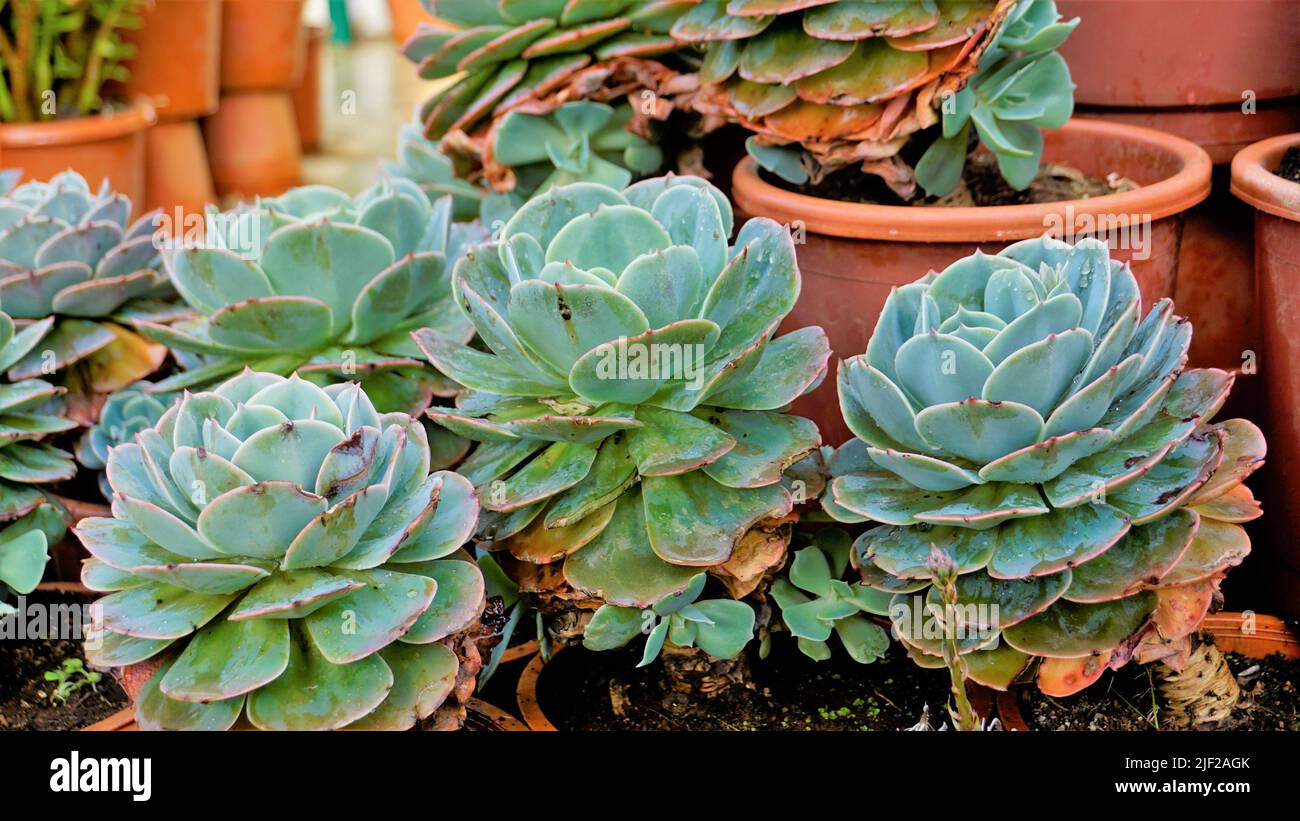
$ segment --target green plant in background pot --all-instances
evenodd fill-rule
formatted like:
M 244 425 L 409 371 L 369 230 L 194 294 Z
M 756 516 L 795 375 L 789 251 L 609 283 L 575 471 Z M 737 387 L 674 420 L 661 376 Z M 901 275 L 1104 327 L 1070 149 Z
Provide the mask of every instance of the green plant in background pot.
M 9 379 L 18 380 L 56 373 L 77 402 L 70 410 L 74 417 L 89 423 L 94 413 L 86 406 L 93 395 L 112 393 L 149 375 L 160 366 L 167 352 L 127 328 L 134 319 L 145 319 L 162 325 L 186 312 L 174 304 L 175 293 L 163 272 L 154 237 L 154 214 L 147 214 L 130 223 L 131 201 L 104 185 L 95 193 L 76 172 L 65 172 L 47 182 L 31 182 L 18 186 L 0 201 L 0 304 L 17 321 L 54 321 L 40 347 L 34 347 L 8 368 Z
M 1219 370 L 1186 368 L 1192 326 L 1161 299 L 1143 317 L 1137 283 L 1128 267 L 1110 259 L 1105 243 L 1086 239 L 1075 245 L 1045 238 L 1015 243 L 996 255 L 975 254 L 892 293 L 864 353 L 847 361 L 840 371 L 839 394 L 845 420 L 857 436 L 834 455 L 825 508 L 842 521 L 879 521 L 854 544 L 854 561 L 867 585 L 896 595 L 889 614 L 908 651 L 923 665 L 943 665 L 943 642 L 923 627 L 932 618 L 963 631 L 959 650 L 969 678 L 999 689 L 1028 676 L 1048 695 L 1069 695 L 1130 661 L 1166 660 L 1175 670 L 1193 656 L 1195 631 L 1214 601 L 1223 575 L 1251 549 L 1241 524 L 1261 514 L 1243 480 L 1264 461 L 1265 444 L 1257 427 L 1244 420 L 1210 421 L 1227 397 L 1234 376 Z M 958 609 L 948 609 L 932 584 L 934 548 L 955 566 Z M 1208 682 L 1219 675 L 1217 651 L 1202 657 Z M 1174 712 L 1197 714 L 1193 698 Z
M 75 530 L 92 557 L 83 567 L 85 585 L 109 594 L 99 601 L 103 632 L 87 641 L 87 659 L 96 666 L 119 667 L 163 659 L 136 698 L 136 720 L 146 729 L 228 729 L 243 715 L 255 728 L 291 730 L 342 728 L 405 729 L 429 718 L 475 673 L 478 655 L 460 648 L 484 608 L 484 577 L 461 547 L 471 534 L 479 510 L 471 485 L 453 472 L 431 472 L 424 427 L 404 413 L 380 414 L 355 382 L 321 388 L 301 379 L 248 370 L 209 392 L 189 394 L 165 412 L 157 425 L 109 452 L 107 475 L 114 494 L 113 518 L 84 518 Z
M 710 117 L 739 123 L 755 133 L 746 145 L 760 166 L 793 184 L 820 183 L 828 173 L 851 166 L 881 177 L 900 197 L 911 199 L 919 182 L 929 195 L 944 196 L 958 187 L 969 150 L 971 130 L 996 157 L 1000 170 L 1012 188 L 1025 189 L 1036 174 L 1044 145 L 1040 129 L 1062 126 L 1073 110 L 1073 85 L 1064 61 L 1055 51 L 1079 21 L 1061 22 L 1053 0 L 1004 0 L 962 3 L 921 0 L 911 2 L 703 0 L 677 21 L 671 32 L 678 40 L 705 46 L 705 58 L 698 75 L 698 89 L 682 96 L 680 104 Z M 927 132 L 937 137 L 913 168 L 903 149 Z
M 178 351 L 187 369 L 159 382 L 154 390 L 169 391 L 213 384 L 250 364 L 254 369 L 301 376 L 323 384 L 357 378 L 380 410 L 420 413 L 435 395 L 446 395 L 455 388 L 425 366 L 409 336 L 410 329 L 432 326 L 465 343 L 474 330 L 451 302 L 450 267 L 471 241 L 484 237 L 478 226 L 452 223 L 453 195 L 445 195 L 432 203 L 413 181 L 393 177 L 352 198 L 327 186 L 308 186 L 209 218 L 218 228 L 209 231 L 208 247 L 178 249 L 167 261 L 168 270 L 183 299 L 201 315 L 198 320 L 169 327 L 149 322 L 137 323 L 144 334 Z
M 82 466 L 96 472 L 100 492 L 106 500 L 112 500 L 112 489 L 104 472 L 111 448 L 133 441 L 136 435 L 145 429 L 154 427 L 170 405 L 179 398 L 176 394 L 159 394 L 151 392 L 152 385 L 145 381 L 111 394 L 103 405 L 97 422 L 86 430 L 78 441 L 75 452 L 77 460 Z
M 121 31 L 140 27 L 145 0 L 99 0 L 80 2 L 65 0 L 13 0 L 0 6 L 0 86 L 0 122 L 31 122 L 65 116 L 87 116 L 103 109 L 102 86 L 110 80 L 125 80 L 127 72 L 123 63 L 133 55 L 134 48 L 123 41 Z
M 524 588 L 557 601 L 587 600 L 624 608 L 651 609 L 690 586 L 702 571 L 718 576 L 739 599 L 782 562 L 788 533 L 757 550 L 737 548 L 757 524 L 790 514 L 793 497 L 782 483 L 783 470 L 821 444 L 815 425 L 782 410 L 824 378 L 830 349 L 820 328 L 805 328 L 777 338 L 776 329 L 799 295 L 799 276 L 789 231 L 769 219 L 750 220 L 731 245 L 733 211 L 723 194 L 697 177 L 647 179 L 622 191 L 587 182 L 555 187 L 524 204 L 493 242 L 473 248 L 455 267 L 452 292 L 488 350 L 472 349 L 432 329 L 417 331 L 414 338 L 434 366 L 466 389 L 453 409 L 430 409 L 434 422 L 480 444 L 459 470 L 477 487 L 485 512 L 478 532 L 521 578 L 542 575 L 552 582 L 543 589 L 530 581 Z

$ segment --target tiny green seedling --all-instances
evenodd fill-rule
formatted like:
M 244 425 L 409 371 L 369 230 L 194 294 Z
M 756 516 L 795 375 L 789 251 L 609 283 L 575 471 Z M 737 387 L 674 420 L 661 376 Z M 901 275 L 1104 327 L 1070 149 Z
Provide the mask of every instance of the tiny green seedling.
M 79 690 L 88 685 L 97 693 L 97 685 L 102 679 L 102 673 L 87 670 L 82 659 L 74 658 L 65 660 L 59 668 L 44 673 L 44 680 L 58 683 L 50 696 L 51 700 L 66 703 L 69 698 Z

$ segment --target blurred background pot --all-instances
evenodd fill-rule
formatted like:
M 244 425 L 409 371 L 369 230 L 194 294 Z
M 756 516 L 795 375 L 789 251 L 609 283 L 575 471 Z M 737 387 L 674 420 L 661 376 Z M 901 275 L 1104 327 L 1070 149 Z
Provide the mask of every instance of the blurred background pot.
M 292 90 L 300 81 L 305 59 L 306 40 L 301 23 L 304 1 L 300 0 L 223 0 L 221 47 L 220 84 L 223 92 L 245 91 Z
M 308 27 L 306 37 L 306 47 L 304 67 L 301 80 L 293 93 L 293 103 L 301 150 L 303 154 L 315 152 L 320 147 L 321 131 L 321 101 L 322 63 L 327 46 L 328 30 L 323 27 Z
M 1288 616 L 1300 617 L 1300 504 L 1294 491 L 1300 479 L 1300 339 L 1294 321 L 1300 314 L 1300 184 L 1274 174 L 1288 148 L 1300 146 L 1300 133 L 1276 137 L 1246 148 L 1232 162 L 1232 192 L 1255 210 L 1255 275 L 1258 292 L 1258 325 L 1262 346 L 1258 364 L 1264 403 L 1264 427 L 1271 453 L 1264 469 L 1269 480 L 1259 485 L 1268 515 L 1260 522 L 1272 535 L 1265 543 L 1267 566 L 1264 582 Z
M 798 194 L 768 183 L 758 174 L 752 158 L 742 161 L 733 174 L 733 195 L 740 213 L 769 217 L 794 228 L 803 283 L 798 303 L 786 320 L 786 330 L 818 324 L 828 332 L 834 361 L 863 351 L 889 291 L 980 250 L 992 253 L 1015 241 L 1048 233 L 1082 238 L 1095 225 L 1141 226 L 1137 232 L 1120 232 L 1134 241 L 1114 243 L 1113 258 L 1131 262 L 1146 304 L 1174 294 L 1183 213 L 1206 197 L 1210 188 L 1211 161 L 1204 151 L 1188 141 L 1152 130 L 1076 118 L 1060 129 L 1046 133 L 1044 161 L 1065 164 L 1097 178 L 1115 173 L 1141 185 L 1135 190 L 1085 199 L 1049 203 L 980 207 L 915 207 L 849 203 Z M 840 415 L 833 372 L 817 390 L 795 402 L 794 412 L 815 420 L 827 444 L 839 445 L 851 437 Z
M 119 99 L 132 99 L 142 95 L 148 97 L 154 106 L 160 122 L 187 120 L 211 114 L 217 109 L 219 98 L 219 74 L 221 54 L 221 0 L 150 0 L 146 7 L 143 27 L 124 32 L 124 40 L 135 47 L 137 53 L 127 64 L 130 76 L 123 82 L 110 84 L 109 89 Z
M 221 197 L 247 197 L 276 195 L 299 183 L 301 155 L 291 93 L 273 91 L 235 94 L 223 96 L 219 112 L 205 120 L 203 129 L 217 195 Z

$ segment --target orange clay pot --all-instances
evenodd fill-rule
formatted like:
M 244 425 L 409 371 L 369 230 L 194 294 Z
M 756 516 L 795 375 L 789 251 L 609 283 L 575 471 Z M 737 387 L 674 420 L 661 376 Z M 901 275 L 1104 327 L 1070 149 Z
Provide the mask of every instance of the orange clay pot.
M 891 289 L 911 282 L 976 251 L 995 252 L 1013 242 L 1047 233 L 1075 240 L 1097 225 L 1139 226 L 1130 248 L 1114 247 L 1113 258 L 1131 262 L 1146 304 L 1174 293 L 1183 212 L 1205 198 L 1210 190 L 1211 162 L 1203 150 L 1186 140 L 1151 130 L 1075 118 L 1062 128 L 1046 134 L 1044 161 L 1067 164 L 1097 178 L 1116 173 L 1142 185 L 1136 190 L 1075 201 L 991 207 L 935 208 L 848 203 L 796 194 L 760 179 L 752 159 L 743 160 L 733 175 L 733 195 L 739 211 L 750 216 L 764 216 L 805 229 L 797 249 L 803 283 L 800 298 L 782 330 L 818 324 L 828 332 L 835 362 L 862 352 Z M 816 421 L 826 444 L 838 445 L 852 437 L 839 411 L 834 372 L 814 392 L 795 402 L 794 412 Z
M 1268 583 L 1284 611 L 1292 617 L 1300 617 L 1300 502 L 1293 491 L 1300 480 L 1300 389 L 1300 336 L 1296 328 L 1296 317 L 1300 315 L 1300 185 L 1273 174 L 1288 147 L 1300 146 L 1300 133 L 1276 137 L 1251 146 L 1239 153 L 1232 163 L 1231 192 L 1255 209 L 1255 274 L 1258 291 L 1259 331 L 1262 341 L 1258 364 L 1265 411 L 1264 426 L 1270 449 L 1266 481 L 1259 483 L 1269 515 L 1261 522 L 1273 536 L 1267 541 Z
M 152 0 L 146 5 L 143 28 L 124 31 L 124 41 L 136 48 L 136 54 L 126 65 L 131 75 L 125 82 L 109 84 L 109 93 L 113 98 L 126 99 L 147 96 L 152 101 L 161 122 L 193 119 L 213 113 L 218 104 L 221 39 L 221 0 Z
M 275 196 L 299 183 L 301 155 L 291 96 L 289 92 L 251 92 L 223 96 L 219 112 L 204 121 L 203 129 L 216 192 L 219 197 Z
M 321 132 L 321 72 L 328 31 L 324 28 L 308 28 L 305 62 L 302 80 L 293 92 L 293 103 L 301 150 L 304 154 L 314 152 L 319 147 Z
M 392 35 L 395 42 L 399 47 L 414 34 L 421 23 L 435 25 L 440 25 L 426 10 L 419 0 L 388 0 L 388 6 L 392 23 Z
M 1216 163 L 1228 162 L 1238 149 L 1266 137 L 1300 129 L 1300 20 L 1294 0 L 1181 0 L 1176 4 L 1161 0 L 1059 0 L 1057 7 L 1065 18 L 1082 17 L 1082 22 L 1060 50 L 1070 66 L 1080 112 L 1173 133 L 1201 144 Z
M 134 205 L 142 203 L 145 195 L 145 175 L 146 131 L 156 120 L 155 110 L 147 103 L 142 101 L 128 108 L 90 116 L 43 122 L 0 125 L 0 167 L 22 169 L 24 180 L 45 180 L 67 169 L 72 169 L 83 175 L 94 189 L 106 176 L 114 190 L 129 197 Z
M 220 73 L 221 92 L 278 90 L 290 91 L 300 83 L 305 59 L 306 40 L 301 22 L 304 0 L 223 0 Z
M 198 121 L 187 120 L 159 124 L 150 129 L 147 136 L 147 162 L 145 210 L 162 209 L 175 226 L 183 230 L 186 225 L 185 215 L 203 215 L 205 205 L 216 200 L 206 149 Z

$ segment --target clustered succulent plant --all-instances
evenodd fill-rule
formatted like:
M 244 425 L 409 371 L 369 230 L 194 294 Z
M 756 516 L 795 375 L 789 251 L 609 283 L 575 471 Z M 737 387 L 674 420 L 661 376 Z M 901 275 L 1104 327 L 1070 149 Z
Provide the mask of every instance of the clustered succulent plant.
M 25 380 L 0 384 L 0 618 L 13 611 L 4 601 L 10 593 L 30 593 L 42 578 L 50 547 L 62 537 L 66 527 L 62 515 L 36 486 L 69 479 L 76 474 L 71 454 L 39 440 L 77 426 L 64 415 L 60 397 L 67 390 L 38 379 Z M 0 371 L 7 370 L 38 344 L 53 322 L 51 318 L 19 330 L 8 315 L 0 312 Z
M 189 394 L 165 412 L 157 424 L 109 452 L 107 474 L 113 493 L 112 518 L 84 518 L 75 530 L 92 556 L 82 571 L 86 586 L 109 594 L 98 602 L 102 634 L 86 646 L 91 663 L 116 668 L 156 657 L 164 660 L 141 690 L 135 707 L 138 723 L 148 729 L 227 729 L 242 716 L 260 729 L 407 728 L 432 715 L 458 685 L 457 641 L 478 619 L 484 603 L 484 578 L 461 547 L 473 530 L 479 507 L 469 482 L 454 473 L 431 472 L 424 426 L 403 413 L 380 414 L 355 382 L 319 387 L 305 380 L 248 370 L 208 392 Z
M 151 392 L 152 386 L 148 383 L 137 384 L 111 394 L 103 404 L 97 422 L 89 427 L 78 440 L 75 453 L 77 460 L 82 466 L 98 472 L 97 479 L 103 498 L 112 501 L 112 489 L 104 472 L 111 448 L 134 441 L 136 435 L 146 429 L 154 427 L 167 409 L 178 397 L 174 394 L 159 394 Z
M 451 159 L 440 150 L 437 144 L 424 137 L 418 124 L 408 123 L 400 128 L 398 134 L 397 161 L 384 163 L 384 171 L 392 177 L 408 179 L 418 185 L 434 206 L 445 195 L 453 196 L 453 218 L 458 221 L 471 221 L 479 216 L 483 195 L 481 190 L 461 177 Z
M 1138 284 L 1128 267 L 1110 259 L 1105 243 L 1085 239 L 1075 245 L 1044 238 L 1015 243 L 996 255 L 976 254 L 891 293 L 864 355 L 847 360 L 839 371 L 839 396 L 845 420 L 857 437 L 834 454 L 825 508 L 840 520 L 880 522 L 857 539 L 852 555 L 866 585 L 896 595 L 889 612 L 900 639 L 921 664 L 943 665 L 943 651 L 932 624 L 964 627 L 959 653 L 970 678 L 998 689 L 1031 673 L 1045 693 L 1064 696 L 1095 681 L 1106 668 L 1179 654 L 1211 605 L 1225 572 L 1244 558 L 1251 545 L 1240 524 L 1261 514 L 1243 480 L 1264 461 L 1265 444 L 1256 426 L 1242 419 L 1210 422 L 1229 392 L 1234 376 L 1219 370 L 1186 368 L 1192 326 L 1161 299 L 1143 317 Z M 931 582 L 937 572 L 932 550 L 956 569 L 957 608 L 944 608 Z
M 162 323 L 175 319 L 179 311 L 165 300 L 175 294 L 162 271 L 154 236 L 154 214 L 147 214 L 130 223 L 131 201 L 104 184 L 95 193 L 76 172 L 65 172 L 47 181 L 21 184 L 0 200 L 0 304 L 15 321 L 53 321 L 42 342 L 8 367 L 9 379 L 18 380 L 57 373 L 76 398 L 119 390 L 147 376 L 160 366 L 167 351 L 152 344 L 126 327 L 137 317 Z
M 771 596 L 780 609 L 781 619 L 787 629 L 796 639 L 801 652 L 818 661 L 828 660 L 833 655 L 828 641 L 834 632 L 851 658 L 860 663 L 870 663 L 883 656 L 889 644 L 888 634 L 868 616 L 886 616 L 892 595 L 872 588 L 859 581 L 845 582 L 843 578 L 849 566 L 852 540 L 848 533 L 837 528 L 824 528 L 812 536 L 810 545 L 795 552 L 787 574 L 773 581 Z
M 475 226 L 452 223 L 453 195 L 431 202 L 417 184 L 401 177 L 383 181 L 354 198 L 326 186 L 308 186 L 223 214 L 212 214 L 207 245 L 176 250 L 167 260 L 168 273 L 182 297 L 200 316 L 197 320 L 169 326 L 144 320 L 136 323 L 143 334 L 191 357 L 182 360 L 188 369 L 160 381 L 153 389 L 167 391 L 209 385 L 241 370 L 247 363 L 258 370 L 287 374 L 294 372 L 322 384 L 358 378 L 380 410 L 420 413 L 435 395 L 445 395 L 451 387 L 424 365 L 408 335 L 411 329 L 432 326 L 460 341 L 468 341 L 474 330 L 450 301 L 450 264 L 479 233 Z
M 451 289 L 488 351 L 471 348 L 430 328 L 413 334 L 431 363 L 466 389 L 453 409 L 430 409 L 433 421 L 480 444 L 459 469 L 477 488 L 485 512 L 478 535 L 526 570 L 551 574 L 553 592 L 625 608 L 651 608 L 688 587 L 703 570 L 725 578 L 756 579 L 783 561 L 785 551 L 739 551 L 737 546 L 756 523 L 791 512 L 792 495 L 782 484 L 783 469 L 821 444 L 815 424 L 784 412 L 788 404 L 821 382 L 830 352 L 824 332 L 814 327 L 773 336 L 798 295 L 799 277 L 789 230 L 768 219 L 749 220 L 729 246 L 734 217 L 725 196 L 700 178 L 668 176 L 639 182 L 622 191 L 587 182 L 555 187 L 526 203 L 504 227 L 496 241 L 472 248 L 456 266 Z
M 87 0 L 78 3 L 65 0 L 11 0 L 0 7 L 0 122 L 28 122 L 66 116 L 84 116 L 101 111 L 105 104 L 101 94 L 105 81 L 125 79 L 129 73 L 123 63 L 133 55 L 134 48 L 122 40 L 121 31 L 140 27 L 146 0 Z
M 879 176 L 903 198 L 913 197 L 918 179 L 929 194 L 946 195 L 958 185 L 967 154 L 970 125 L 995 154 L 1008 181 L 1016 188 L 1025 188 L 1036 173 L 1043 145 L 1039 127 L 1060 127 L 1072 111 L 1072 85 L 1065 63 L 1054 51 L 1075 26 L 1060 22 L 1053 0 L 988 0 L 984 2 L 841 0 L 702 0 L 674 24 L 671 34 L 681 42 L 706 45 L 697 88 L 682 103 L 709 117 L 740 123 L 755 133 L 747 145 L 760 165 L 794 183 L 819 182 L 827 174 L 850 165 Z M 899 153 L 917 133 L 937 126 L 942 119 L 942 137 L 913 170 Z
M 453 131 L 470 132 L 483 121 L 494 119 L 515 108 L 554 97 L 557 91 L 579 80 L 581 98 L 592 97 L 608 79 L 620 62 L 675 52 L 679 45 L 668 33 L 674 21 L 695 0 L 655 0 L 648 2 L 613 0 L 421 0 L 432 16 L 459 28 L 422 27 L 403 47 L 404 54 L 417 64 L 420 77 L 431 80 L 461 74 L 462 78 L 425 102 L 419 114 L 427 137 L 436 140 Z M 625 96 L 627 89 L 614 88 L 611 96 Z

